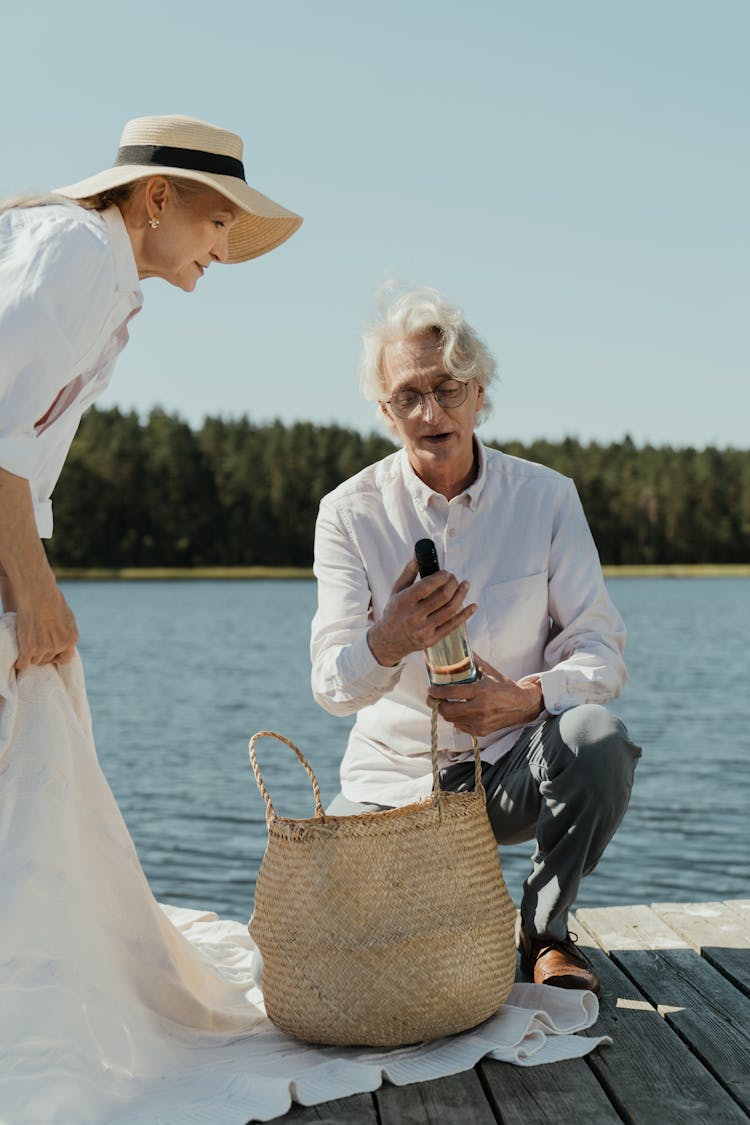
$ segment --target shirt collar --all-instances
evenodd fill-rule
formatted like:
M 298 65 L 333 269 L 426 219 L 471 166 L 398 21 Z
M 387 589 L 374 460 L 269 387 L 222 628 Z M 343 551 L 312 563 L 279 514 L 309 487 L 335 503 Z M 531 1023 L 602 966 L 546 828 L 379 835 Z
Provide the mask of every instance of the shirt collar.
M 117 287 L 119 291 L 133 293 L 141 305 L 143 298 L 139 280 L 137 267 L 132 246 L 121 212 L 117 206 L 114 205 L 98 213 L 108 229 L 115 266 Z
M 444 504 L 448 503 L 442 495 L 433 490 L 416 474 L 411 465 L 406 450 L 402 447 L 400 455 L 402 478 L 407 491 L 415 502 L 425 508 L 432 503 Z M 487 479 L 486 456 L 483 444 L 475 433 L 473 440 L 477 451 L 478 471 L 476 480 L 455 499 L 475 511 Z
M 473 483 L 466 489 L 462 495 L 466 497 L 466 504 L 472 510 L 476 510 L 477 504 L 486 484 L 487 476 L 487 460 L 484 445 L 475 433 L 474 440 L 477 452 L 477 457 L 478 469 L 477 476 Z

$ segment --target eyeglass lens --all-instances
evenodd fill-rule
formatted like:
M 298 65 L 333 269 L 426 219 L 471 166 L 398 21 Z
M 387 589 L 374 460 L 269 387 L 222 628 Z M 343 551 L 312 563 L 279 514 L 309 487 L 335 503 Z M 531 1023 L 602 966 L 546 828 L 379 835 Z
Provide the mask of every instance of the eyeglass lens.
M 423 408 L 426 397 L 432 395 L 440 406 L 445 409 L 451 409 L 463 404 L 467 396 L 467 383 L 460 381 L 455 382 L 451 381 L 435 387 L 432 391 L 424 392 L 413 390 L 405 390 L 398 392 L 391 398 L 390 403 L 395 413 L 399 416 L 406 418 L 415 414 Z

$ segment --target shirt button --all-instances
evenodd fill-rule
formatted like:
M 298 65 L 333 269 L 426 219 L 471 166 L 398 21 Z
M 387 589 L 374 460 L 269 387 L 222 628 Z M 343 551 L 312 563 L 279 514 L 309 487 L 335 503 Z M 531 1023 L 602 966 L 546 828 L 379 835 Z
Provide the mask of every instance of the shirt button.
M 456 532 L 455 528 L 450 528 L 448 532 L 448 537 L 451 538 L 455 537 L 456 533 Z

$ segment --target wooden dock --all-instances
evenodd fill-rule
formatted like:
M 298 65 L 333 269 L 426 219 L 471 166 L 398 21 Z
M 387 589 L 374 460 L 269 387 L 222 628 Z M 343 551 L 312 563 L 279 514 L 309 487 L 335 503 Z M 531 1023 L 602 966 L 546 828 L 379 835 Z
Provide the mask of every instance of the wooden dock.
M 750 900 L 688 904 L 658 903 L 650 905 L 580 910 L 572 925 L 602 979 L 601 1015 L 589 1034 L 612 1036 L 613 1046 L 599 1048 L 584 1058 L 529 1069 L 486 1060 L 460 1075 L 399 1088 L 386 1083 L 377 1091 L 307 1108 L 296 1105 L 276 1122 L 300 1125 L 567 1125 L 726 1125 L 750 1120 Z

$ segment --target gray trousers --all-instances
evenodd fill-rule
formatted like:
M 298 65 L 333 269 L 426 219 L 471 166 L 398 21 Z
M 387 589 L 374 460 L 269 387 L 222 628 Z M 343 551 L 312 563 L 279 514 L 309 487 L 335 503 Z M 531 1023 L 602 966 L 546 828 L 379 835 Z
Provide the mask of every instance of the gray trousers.
M 593 871 L 624 815 L 629 801 L 634 771 L 642 750 L 631 742 L 623 722 L 601 705 L 588 704 L 573 708 L 534 727 L 526 728 L 508 753 L 495 764 L 484 763 L 482 772 L 489 818 L 498 844 L 510 845 L 535 838 L 531 873 L 524 884 L 520 918 L 525 932 L 532 937 L 565 938 L 569 911 L 576 899 L 581 878 Z M 474 763 L 469 760 L 441 770 L 441 787 L 459 793 L 474 786 Z M 380 810 L 389 806 L 351 802 L 340 793 L 328 807 L 329 814 L 344 815 Z

